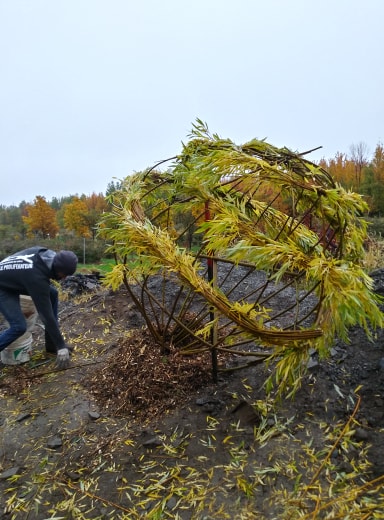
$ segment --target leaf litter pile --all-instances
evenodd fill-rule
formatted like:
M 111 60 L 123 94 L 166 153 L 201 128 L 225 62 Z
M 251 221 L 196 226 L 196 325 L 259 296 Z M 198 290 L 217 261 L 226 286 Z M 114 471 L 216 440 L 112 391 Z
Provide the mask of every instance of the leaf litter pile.
M 175 348 L 165 353 L 145 329 L 135 331 L 134 335 L 124 338 L 115 349 L 108 362 L 97 369 L 93 373 L 84 383 L 87 388 L 105 410 L 116 416 L 129 416 L 142 419 L 150 419 L 161 415 L 176 408 L 191 398 L 198 390 L 212 382 L 211 366 L 208 353 L 197 356 L 182 356 Z

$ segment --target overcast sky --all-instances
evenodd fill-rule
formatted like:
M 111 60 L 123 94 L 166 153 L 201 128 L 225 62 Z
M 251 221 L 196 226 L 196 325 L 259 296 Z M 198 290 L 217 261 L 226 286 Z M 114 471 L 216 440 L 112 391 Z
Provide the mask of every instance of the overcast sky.
M 50 198 L 78 194 L 105 193 L 108 184 L 179 153 L 196 119 L 204 120 L 211 130 L 240 144 L 254 138 L 265 138 L 272 144 L 301 152 L 322 145 L 322 150 L 307 157 L 312 160 L 333 157 L 337 151 L 348 153 L 351 145 L 364 142 L 371 153 L 384 138 L 384 59 L 384 0 L 76 0 L 0 0 L 0 204 L 8 206 L 23 201 L 32 202 L 37 195 Z

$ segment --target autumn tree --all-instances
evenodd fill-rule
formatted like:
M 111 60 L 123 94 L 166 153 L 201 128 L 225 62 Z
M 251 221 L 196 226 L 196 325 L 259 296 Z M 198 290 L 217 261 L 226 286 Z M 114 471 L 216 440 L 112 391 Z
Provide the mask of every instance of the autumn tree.
M 74 197 L 72 202 L 67 204 L 63 207 L 64 213 L 64 224 L 66 229 L 73 231 L 76 235 L 84 237 L 90 237 L 91 235 L 88 224 L 87 219 L 87 215 L 88 209 L 86 203 L 78 197 Z
M 59 230 L 59 228 L 56 219 L 56 211 L 51 207 L 43 196 L 36 196 L 33 204 L 27 204 L 25 207 L 25 213 L 22 217 L 23 222 L 26 224 L 28 236 L 38 236 L 42 238 L 55 238 Z
M 87 212 L 84 218 L 87 224 L 89 232 L 94 240 L 98 222 L 100 219 L 101 215 L 109 209 L 106 199 L 102 193 L 96 194 L 94 191 L 91 195 L 82 199 L 84 201 L 87 208 Z
M 355 189 L 359 190 L 362 180 L 362 174 L 363 170 L 368 164 L 368 148 L 365 142 L 359 142 L 359 143 L 351 145 L 350 150 L 350 160 L 354 163 L 355 177 Z
M 337 152 L 334 157 L 327 160 L 323 159 L 320 161 L 319 165 L 330 173 L 334 179 L 345 188 L 351 189 L 356 188 L 355 183 L 355 167 L 354 163 L 350 160 L 346 154 L 339 152 Z

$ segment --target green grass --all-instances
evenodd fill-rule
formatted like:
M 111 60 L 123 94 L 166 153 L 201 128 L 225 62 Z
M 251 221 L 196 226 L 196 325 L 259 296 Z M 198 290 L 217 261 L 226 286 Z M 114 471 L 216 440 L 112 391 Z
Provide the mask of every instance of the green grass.
M 105 273 L 109 272 L 115 264 L 115 259 L 106 258 L 102 259 L 99 263 L 85 264 L 79 264 L 78 267 L 77 272 L 83 274 L 89 274 L 94 272 L 98 272 Z

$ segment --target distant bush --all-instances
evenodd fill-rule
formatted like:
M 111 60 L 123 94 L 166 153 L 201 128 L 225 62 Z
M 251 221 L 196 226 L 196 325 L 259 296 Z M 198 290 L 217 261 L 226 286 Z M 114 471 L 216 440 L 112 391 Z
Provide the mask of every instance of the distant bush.
M 370 235 L 373 235 L 377 237 L 384 237 L 384 218 L 378 217 L 375 218 L 365 218 L 365 220 L 370 223 L 369 224 L 368 231 Z
M 7 238 L 0 241 L 0 258 L 2 259 L 18 251 L 34 246 L 38 244 L 35 239 L 13 239 Z M 41 242 L 46 242 L 45 240 Z

